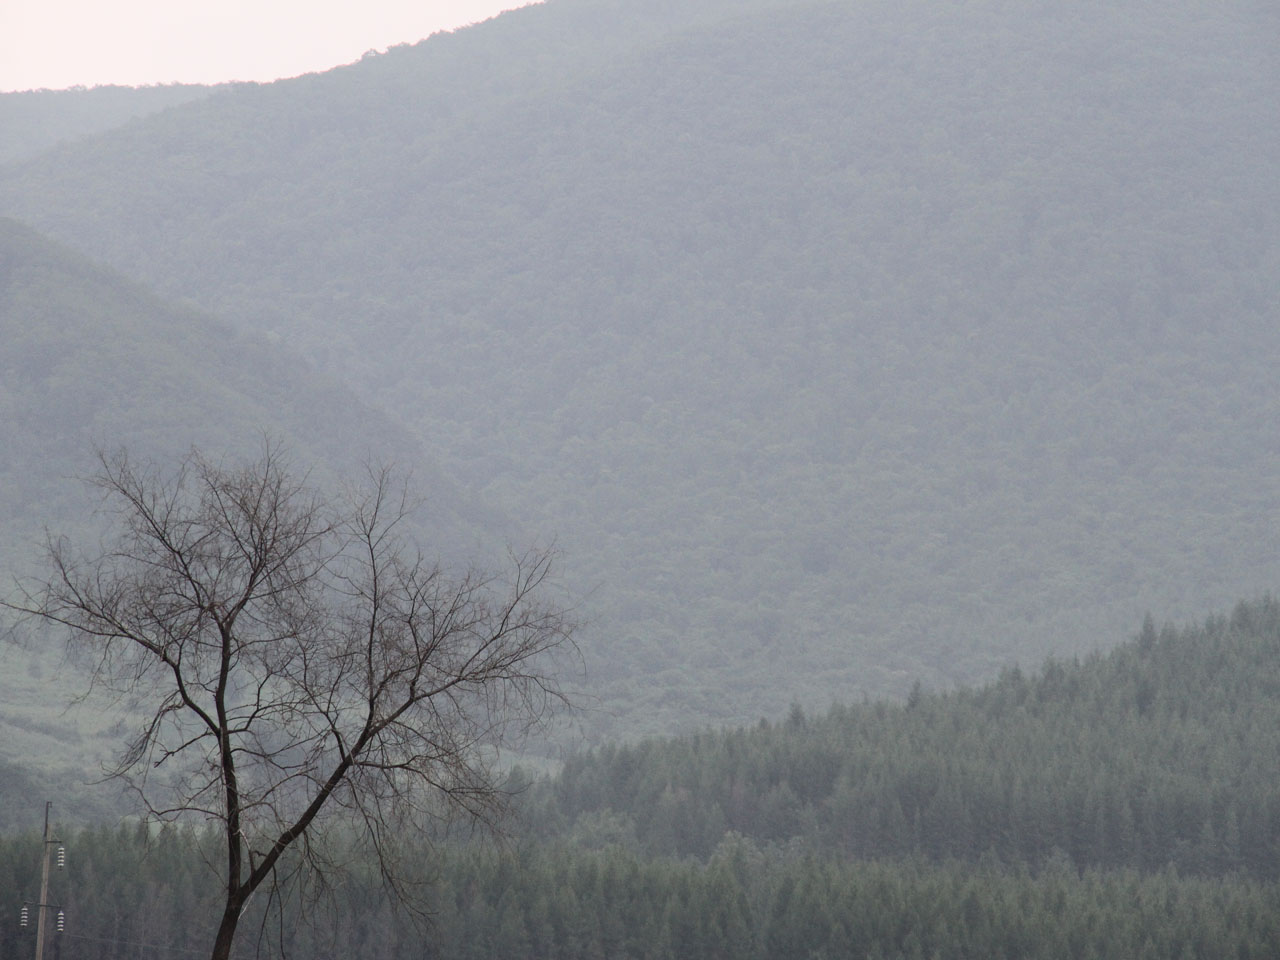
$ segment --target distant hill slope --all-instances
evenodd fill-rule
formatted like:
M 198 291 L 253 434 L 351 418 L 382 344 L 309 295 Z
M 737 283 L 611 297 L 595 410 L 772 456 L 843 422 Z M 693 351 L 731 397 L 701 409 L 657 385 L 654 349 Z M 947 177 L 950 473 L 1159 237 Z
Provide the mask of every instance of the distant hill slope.
M 991 858 L 1006 865 L 1038 866 L 1065 857 L 1079 866 L 1221 874 L 1238 871 L 1273 880 L 1279 877 L 1280 802 L 1274 789 L 1274 760 L 1280 748 L 1280 603 L 1270 598 L 1246 604 L 1201 626 L 1157 631 L 1149 619 L 1140 636 L 1105 655 L 1094 654 L 1082 662 L 1053 661 L 1031 676 L 1012 670 L 985 687 L 942 695 L 914 694 L 906 705 L 852 704 L 809 718 L 796 708 L 785 722 L 608 748 L 569 762 L 562 774 L 534 796 L 530 827 L 600 847 L 619 843 L 649 855 L 707 856 L 731 833 L 768 845 L 847 857 Z
M 1257 3 L 780 2 L 673 4 L 660 0 L 557 0 L 316 77 L 230 92 L 13 168 L 0 182 L 0 206 L 135 276 L 244 325 L 276 333 L 428 438 L 471 483 L 562 543 L 586 584 L 602 640 L 590 652 L 603 706 L 595 729 L 653 730 L 780 713 L 792 699 L 820 706 L 858 691 L 905 693 L 914 677 L 939 685 L 991 675 L 1001 664 L 1103 644 L 1152 608 L 1180 618 L 1280 582 L 1273 534 L 1280 500 L 1280 179 L 1275 10 Z
M 14 577 L 31 574 L 39 563 L 44 530 L 83 539 L 95 535 L 94 499 L 76 478 L 92 472 L 95 445 L 111 451 L 123 445 L 138 457 L 173 457 L 197 445 L 213 456 L 252 452 L 266 434 L 282 442 L 300 468 L 310 470 L 320 482 L 350 473 L 368 456 L 413 471 L 415 491 L 426 498 L 424 549 L 450 562 L 491 559 L 517 527 L 443 475 L 413 437 L 335 382 L 317 373 L 283 345 L 230 327 L 192 309 L 174 306 L 137 285 L 11 220 L 0 218 L 0 519 L 0 592 L 9 597 Z M 59 661 L 54 644 L 19 651 L 0 643 L 0 761 L 18 762 L 42 771 L 32 775 L 46 784 L 62 774 L 80 781 L 93 778 L 102 752 L 117 749 L 123 734 L 110 729 L 113 719 L 86 708 L 61 717 L 58 712 L 85 687 L 73 668 Z M 73 787 L 67 805 L 80 803 Z
M 143 87 L 101 86 L 88 89 L 42 90 L 0 93 L 0 164 L 33 157 L 56 144 L 109 130 L 134 119 L 207 96 L 218 88 L 204 85 L 173 84 Z
M 92 469 L 94 447 L 125 447 L 142 456 L 165 457 L 199 446 L 213 452 L 251 452 L 267 434 L 288 445 L 301 465 L 316 470 L 320 479 L 345 474 L 372 457 L 412 472 L 433 510 L 441 553 L 457 555 L 514 526 L 442 473 L 416 439 L 392 419 L 357 399 L 345 385 L 314 370 L 279 339 L 236 329 L 200 311 L 166 302 L 141 286 L 11 220 L 0 218 L 0 445 L 6 452 L 0 483 L 0 515 L 5 518 L 4 544 L 9 548 L 47 526 L 76 522 L 80 515 L 67 509 L 79 476 Z

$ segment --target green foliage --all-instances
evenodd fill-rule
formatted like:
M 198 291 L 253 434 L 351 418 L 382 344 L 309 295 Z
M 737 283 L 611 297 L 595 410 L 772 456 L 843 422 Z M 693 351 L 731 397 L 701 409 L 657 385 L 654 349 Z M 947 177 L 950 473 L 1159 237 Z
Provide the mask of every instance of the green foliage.
M 1266 598 L 1182 631 L 1147 624 L 1135 641 L 1077 663 L 1053 661 L 1031 677 L 1014 668 L 981 689 L 918 696 L 900 707 L 877 703 L 838 707 L 815 719 L 795 711 L 787 722 L 600 749 L 568 761 L 562 773 L 532 797 L 528 821 L 534 830 L 578 836 L 587 824 L 609 823 L 614 834 L 649 854 L 709 856 L 727 835 L 746 835 L 758 843 L 857 857 L 916 857 L 1045 865 L 1062 858 L 1079 868 L 1176 869 L 1210 876 L 1242 872 L 1274 880 L 1279 876 L 1280 814 L 1271 759 L 1280 752 L 1280 602 Z
M 602 749 L 570 762 L 560 777 L 526 792 L 526 826 L 542 837 L 499 845 L 406 835 L 399 838 L 407 860 L 422 866 L 416 882 L 427 926 L 386 900 L 375 864 L 355 863 L 325 891 L 285 885 L 252 903 L 238 949 L 288 955 L 481 960 L 500 957 L 665 960 L 812 960 L 820 957 L 1081 959 L 1270 958 L 1280 937 L 1274 857 L 1280 818 L 1271 783 L 1280 727 L 1280 603 L 1265 598 L 1181 631 L 1148 623 L 1133 642 L 1080 663 L 1053 662 L 1032 676 L 1013 669 L 983 689 L 917 696 L 910 705 L 863 704 L 813 716 L 796 707 L 782 723 Z M 220 909 L 205 836 L 197 831 L 124 826 L 67 833 L 69 871 L 56 877 L 54 897 L 69 913 L 63 947 L 91 960 L 169 954 L 206 948 Z M 0 911 L 12 917 L 38 881 L 39 843 L 31 834 L 0 838 Z M 0 960 L 29 956 L 31 933 L 0 924 Z
M 1179 876 L 1175 873 L 1083 872 L 1053 865 L 1042 871 L 884 861 L 837 864 L 792 857 L 765 858 L 748 840 L 729 839 L 708 865 L 664 859 L 640 859 L 619 849 L 591 852 L 556 846 L 497 851 L 483 844 L 442 851 L 429 901 L 433 921 L 423 931 L 376 896 L 377 886 L 354 882 L 334 891 L 312 927 L 261 921 L 261 946 L 290 955 L 459 960 L 628 957 L 637 960 L 809 960 L 816 957 L 951 958 L 1015 957 L 1036 960 L 1193 956 L 1205 960 L 1269 957 L 1280 933 L 1274 886 L 1235 878 L 1220 882 Z M 207 940 L 216 892 L 199 876 L 200 840 L 195 834 L 168 832 L 153 836 L 128 827 L 115 831 L 88 831 L 69 838 L 68 876 L 56 878 L 69 923 L 58 947 L 88 960 L 198 953 Z M 20 898 L 38 879 L 38 841 L 29 837 L 0 840 L 0 870 L 14 882 L 0 887 L 6 917 L 15 916 Z M 32 935 L 7 922 L 0 929 L 0 960 L 29 956 Z M 246 935 L 240 953 L 253 952 L 257 935 Z

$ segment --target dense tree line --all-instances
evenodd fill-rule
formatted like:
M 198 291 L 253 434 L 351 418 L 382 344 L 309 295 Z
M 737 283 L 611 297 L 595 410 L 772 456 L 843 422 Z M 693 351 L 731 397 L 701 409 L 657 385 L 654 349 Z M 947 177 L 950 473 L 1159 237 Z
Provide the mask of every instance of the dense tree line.
M 498 957 L 811 960 L 839 956 L 889 958 L 1260 958 L 1273 956 L 1280 935 L 1275 862 L 1280 821 L 1272 783 L 1280 721 L 1280 602 L 1264 597 L 1196 626 L 1157 629 L 1150 617 L 1131 643 L 1080 662 L 1053 662 L 1030 676 L 1014 669 L 982 689 L 914 694 L 903 704 L 863 703 L 809 718 L 799 707 L 781 722 L 602 749 L 570 761 L 559 776 L 532 785 L 517 773 L 509 786 L 523 794 L 522 842 L 402 837 L 418 911 L 387 899 L 373 865 L 356 860 L 325 890 L 286 883 L 254 899 L 242 930 L 241 953 L 260 947 L 298 956 L 486 960 Z M 206 952 L 220 896 L 207 833 L 126 825 L 62 832 L 70 857 L 50 896 L 69 917 L 55 956 L 160 959 Z M 33 930 L 16 927 L 19 907 L 38 890 L 40 844 L 34 836 L 8 835 L 0 846 L 0 960 L 26 956 Z
M 596 852 L 558 844 L 508 849 L 481 842 L 422 854 L 429 865 L 425 921 L 393 909 L 371 877 L 353 876 L 330 894 L 305 926 L 288 911 L 282 921 L 259 905 L 241 943 L 242 956 L 258 946 L 300 957 L 358 956 L 370 960 L 500 960 L 601 960 L 621 957 L 648 960 L 812 960 L 816 958 L 1017 958 L 1163 960 L 1272 958 L 1280 932 L 1274 885 L 1240 878 L 1210 879 L 1126 870 L 1079 872 L 1059 858 L 1034 871 L 982 864 L 821 860 L 792 853 L 767 855 L 750 840 L 730 835 L 705 862 L 643 857 L 616 846 Z M 126 828 L 85 830 L 70 837 L 67 876 L 55 878 L 53 898 L 67 911 L 67 931 L 54 940 L 50 956 L 95 960 L 163 960 L 202 953 L 211 935 L 217 894 L 200 860 L 200 841 L 196 834 Z M 38 840 L 32 836 L 0 840 L 1 897 L 0 960 L 27 958 L 34 932 L 16 927 L 19 904 L 38 881 Z
M 1001 861 L 1038 864 L 1063 855 L 1076 865 L 1157 870 L 1170 863 L 1181 870 L 1216 876 L 1238 870 L 1269 879 L 1280 875 L 1280 799 L 1275 790 L 1275 759 L 1280 752 L 1280 602 L 1266 597 L 1195 627 L 1157 629 L 1150 617 L 1132 642 L 1080 662 L 1053 661 L 1032 676 L 1014 668 L 983 688 L 932 694 L 915 691 L 905 704 L 869 703 L 839 707 L 812 719 L 796 707 L 784 722 L 599 749 L 574 759 L 530 804 L 531 824 L 592 844 L 623 843 L 648 853 L 708 855 L 729 831 L 767 843 L 792 843 L 858 857 L 922 855 L 932 859 L 997 857 Z

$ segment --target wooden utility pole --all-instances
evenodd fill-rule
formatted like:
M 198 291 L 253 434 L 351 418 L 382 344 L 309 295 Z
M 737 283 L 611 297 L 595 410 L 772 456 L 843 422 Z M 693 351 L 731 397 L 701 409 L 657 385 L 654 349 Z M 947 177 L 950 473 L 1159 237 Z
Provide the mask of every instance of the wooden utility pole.
M 48 905 L 48 889 L 50 868 L 51 844 L 59 842 L 50 836 L 50 819 L 51 801 L 47 801 L 46 805 L 43 838 L 43 856 L 42 877 L 40 895 L 37 907 L 37 928 L 35 960 L 43 960 L 43 953 L 46 925 L 46 916 Z

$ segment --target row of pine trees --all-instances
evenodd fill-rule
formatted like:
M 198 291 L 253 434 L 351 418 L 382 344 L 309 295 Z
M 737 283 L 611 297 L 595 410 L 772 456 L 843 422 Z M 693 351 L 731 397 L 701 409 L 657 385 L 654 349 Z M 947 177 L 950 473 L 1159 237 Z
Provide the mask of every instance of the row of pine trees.
M 403 839 L 421 869 L 413 908 L 388 896 L 371 865 L 356 865 L 324 887 L 284 884 L 254 901 L 238 955 L 263 949 L 303 958 L 639 960 L 822 960 L 826 958 L 1271 958 L 1280 949 L 1280 808 L 1274 781 L 1280 752 L 1280 604 L 1266 597 L 1194 627 L 1157 629 L 1149 619 L 1133 642 L 1081 662 L 1051 663 L 1033 676 L 1012 669 L 984 688 L 936 694 L 917 691 L 903 704 L 868 703 L 837 707 L 812 718 L 796 707 L 782 722 L 605 748 L 574 758 L 555 778 L 523 786 L 513 841 Z M 156 829 L 128 824 L 64 830 L 69 867 L 54 878 L 51 895 L 68 919 L 45 953 L 56 960 L 161 960 L 207 954 L 218 909 L 217 856 L 197 827 Z M 0 960 L 31 957 L 35 924 L 19 927 L 20 909 L 39 893 L 40 839 L 32 833 L 0 837 Z
M 837 707 L 814 719 L 796 707 L 784 722 L 607 748 L 575 758 L 530 803 L 530 821 L 540 832 L 595 845 L 619 842 L 649 854 L 707 856 L 727 832 L 859 858 L 995 859 L 1034 866 L 1062 855 L 1078 867 L 1164 869 L 1213 876 L 1239 871 L 1259 878 L 1280 879 L 1280 792 L 1275 789 L 1280 751 L 1280 604 L 1266 598 L 1194 627 L 1158 630 L 1149 618 L 1134 641 L 1081 662 L 1052 662 L 1033 677 L 1014 669 L 984 688 L 933 695 L 917 692 L 902 706 L 877 703 Z
M 424 917 L 395 907 L 372 877 L 348 878 L 311 904 L 287 899 L 282 913 L 266 899 L 254 906 L 254 923 L 247 924 L 238 955 L 282 948 L 287 957 L 375 960 L 613 960 L 815 960 L 819 958 L 999 958 L 1083 960 L 1102 958 L 1270 960 L 1280 942 L 1280 917 L 1274 884 L 1237 875 L 1211 878 L 1130 869 L 1077 871 L 1063 856 L 1034 871 L 987 860 L 978 863 L 833 859 L 762 849 L 749 839 L 730 835 L 706 861 L 643 856 L 616 846 L 596 852 L 565 844 L 477 845 L 436 849 Z M 119 831 L 88 830 L 74 836 L 72 865 L 54 894 L 67 916 L 66 932 L 54 935 L 47 956 L 60 960 L 147 960 L 205 954 L 218 911 L 215 884 L 200 862 L 198 837 L 173 831 L 158 837 L 127 828 Z M 30 958 L 35 932 L 17 928 L 18 890 L 35 891 L 38 841 L 15 837 L 0 844 L 6 877 L 0 960 Z

